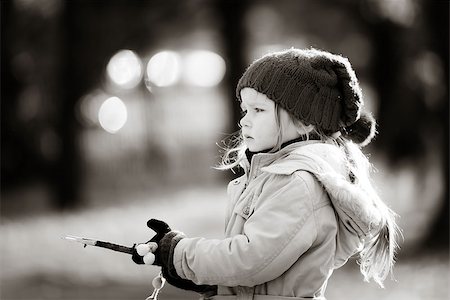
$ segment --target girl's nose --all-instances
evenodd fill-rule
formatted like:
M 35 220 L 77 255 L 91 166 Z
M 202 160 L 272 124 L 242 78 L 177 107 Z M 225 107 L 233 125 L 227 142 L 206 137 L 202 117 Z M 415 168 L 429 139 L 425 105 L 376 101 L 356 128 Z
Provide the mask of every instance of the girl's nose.
M 250 124 L 248 118 L 248 113 L 247 113 L 241 118 L 239 124 L 240 122 L 241 127 L 246 127 L 250 126 Z

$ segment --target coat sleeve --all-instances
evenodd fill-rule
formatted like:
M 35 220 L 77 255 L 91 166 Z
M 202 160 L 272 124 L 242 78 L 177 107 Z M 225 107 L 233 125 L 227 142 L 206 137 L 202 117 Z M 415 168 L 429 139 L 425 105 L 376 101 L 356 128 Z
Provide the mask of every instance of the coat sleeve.
M 309 173 L 301 172 L 303 176 L 293 174 L 289 176 L 283 175 L 276 175 L 270 183 L 270 188 L 263 189 L 256 202 L 254 210 L 245 223 L 242 234 L 221 240 L 198 238 L 186 238 L 180 241 L 175 249 L 174 258 L 174 265 L 179 276 L 192 281 L 197 284 L 215 284 L 229 286 L 254 286 L 277 278 L 293 265 L 301 255 L 311 247 L 317 235 L 317 231 L 313 211 L 313 201 L 309 185 L 317 183 Z

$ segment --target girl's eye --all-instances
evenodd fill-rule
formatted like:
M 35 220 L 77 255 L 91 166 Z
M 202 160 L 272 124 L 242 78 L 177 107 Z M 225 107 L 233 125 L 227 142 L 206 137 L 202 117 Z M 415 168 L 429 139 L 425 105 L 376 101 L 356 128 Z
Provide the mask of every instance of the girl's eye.
M 255 112 L 260 113 L 258 112 L 263 112 L 264 110 L 259 108 L 255 108 Z

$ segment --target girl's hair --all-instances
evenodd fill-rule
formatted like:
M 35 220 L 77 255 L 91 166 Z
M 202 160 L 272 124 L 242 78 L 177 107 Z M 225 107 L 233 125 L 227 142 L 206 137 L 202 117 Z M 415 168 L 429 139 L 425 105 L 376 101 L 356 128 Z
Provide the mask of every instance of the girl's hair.
M 240 130 L 230 135 L 230 137 L 221 141 L 224 146 L 218 145 L 221 149 L 223 153 L 222 155 L 221 162 L 215 169 L 222 170 L 230 170 L 235 174 L 234 168 L 239 168 L 241 165 L 241 163 L 245 156 L 246 146 L 243 140 L 241 130 Z
M 360 253 L 360 257 L 359 261 L 360 269 L 365 281 L 373 280 L 383 287 L 383 282 L 392 271 L 395 261 L 395 255 L 398 248 L 397 240 L 401 232 L 395 220 L 397 215 L 381 200 L 374 188 L 370 180 L 370 173 L 373 168 L 368 159 L 360 149 L 368 144 L 375 135 L 375 121 L 371 114 L 366 113 L 362 113 L 361 117 L 352 125 L 337 133 L 326 132 L 314 126 L 308 133 L 305 126 L 302 122 L 291 116 L 291 119 L 298 128 L 302 128 L 306 133 L 306 139 L 307 141 L 312 133 L 321 140 L 325 142 L 334 144 L 340 148 L 346 153 L 347 165 L 352 183 L 356 184 L 364 190 L 372 199 L 381 216 L 381 228 L 378 233 L 365 239 Z M 224 150 L 221 163 L 216 169 L 223 170 L 232 170 L 234 173 L 234 168 L 243 166 L 242 162 L 245 157 L 246 146 L 243 140 L 241 130 L 239 130 L 227 141 L 222 141 L 226 147 L 220 147 Z M 278 128 L 277 144 L 268 153 L 272 153 L 281 149 L 283 136 L 282 135 L 283 130 L 280 115 L 280 108 L 276 102 L 275 109 L 275 117 Z
M 347 155 L 347 163 L 353 183 L 359 186 L 372 200 L 375 207 L 376 207 L 381 218 L 380 229 L 376 234 L 368 236 L 364 239 L 362 248 L 359 254 L 359 260 L 360 270 L 366 282 L 372 279 L 383 288 L 383 282 L 392 271 L 395 261 L 395 255 L 399 247 L 397 241 L 401 233 L 400 229 L 395 220 L 397 216 L 380 198 L 370 179 L 370 173 L 374 168 L 367 158 L 356 144 L 350 141 L 342 143 Z
M 376 133 L 376 125 L 373 115 L 363 112 L 360 118 L 353 124 L 343 130 L 343 134 L 338 140 L 347 155 L 347 164 L 352 178 L 357 181 L 353 183 L 361 187 L 367 194 L 371 196 L 373 203 L 378 210 L 381 218 L 380 230 L 374 235 L 370 236 L 365 239 L 361 250 L 359 259 L 360 269 L 365 281 L 373 280 L 383 287 L 383 282 L 392 271 L 395 261 L 395 255 L 399 247 L 397 241 L 401 233 L 396 221 L 397 214 L 393 211 L 382 201 L 370 180 L 370 174 L 373 170 L 373 166 L 360 149 L 370 143 Z

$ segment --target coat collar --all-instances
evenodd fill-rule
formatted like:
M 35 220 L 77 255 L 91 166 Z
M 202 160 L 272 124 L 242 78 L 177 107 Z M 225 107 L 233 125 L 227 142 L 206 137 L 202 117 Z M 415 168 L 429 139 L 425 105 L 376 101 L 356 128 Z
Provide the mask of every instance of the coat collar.
M 335 172 L 342 176 L 346 176 L 348 172 L 346 162 L 345 152 L 337 146 L 333 144 L 322 142 L 313 143 L 302 145 L 304 147 L 296 147 L 290 151 L 285 155 L 271 164 L 263 167 L 262 171 L 277 174 L 289 175 L 300 169 L 307 164 L 308 169 L 312 169 L 318 172 L 322 171 L 324 163 L 326 164 Z M 320 164 L 316 163 L 318 158 L 322 163 Z M 312 161 L 311 157 L 315 157 Z
M 317 144 L 323 143 L 321 141 L 315 140 L 308 140 L 306 141 L 302 141 L 291 143 L 287 145 L 278 151 L 274 153 L 268 153 L 262 152 L 251 155 L 251 156 L 246 156 L 243 161 L 243 167 L 244 171 L 247 175 L 252 174 L 256 175 L 260 173 L 262 168 L 270 165 L 273 163 L 286 157 L 295 150 L 306 145 Z M 249 157 L 251 158 L 251 161 L 248 160 Z

